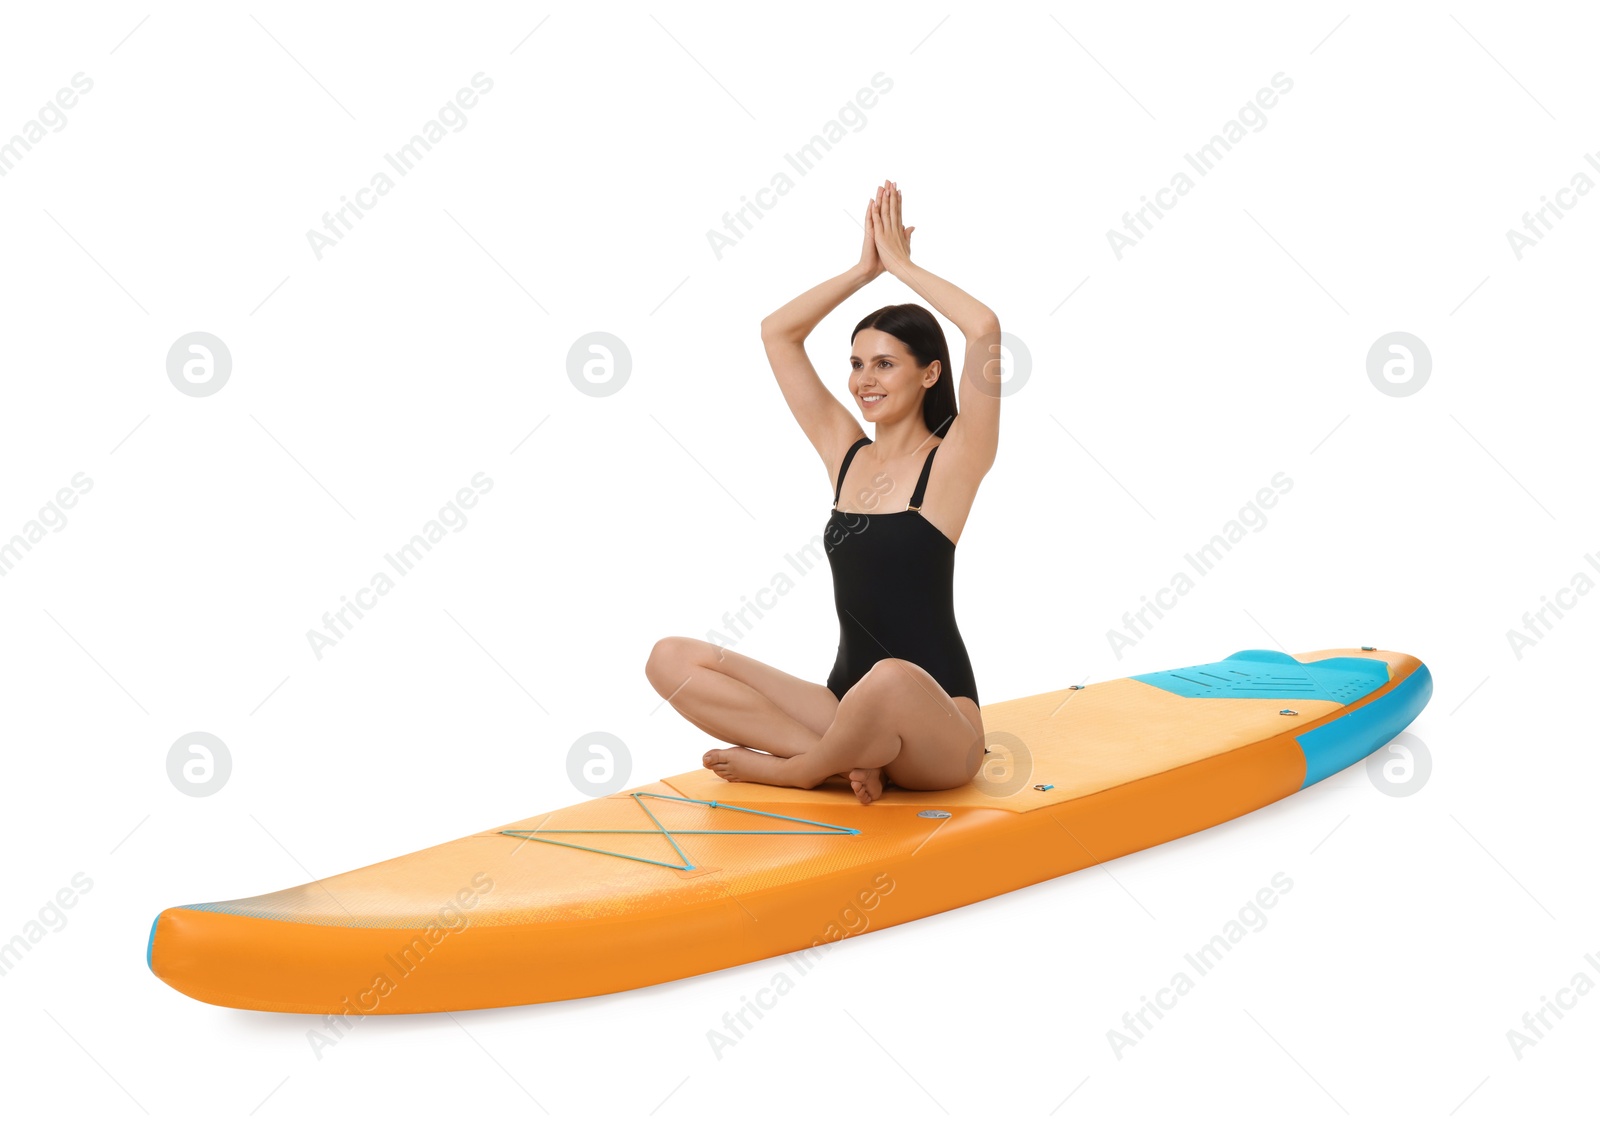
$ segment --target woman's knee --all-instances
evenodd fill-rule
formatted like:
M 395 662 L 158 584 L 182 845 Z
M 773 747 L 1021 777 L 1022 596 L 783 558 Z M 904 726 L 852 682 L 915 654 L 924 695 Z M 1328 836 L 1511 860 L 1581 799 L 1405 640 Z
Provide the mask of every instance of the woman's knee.
M 870 696 L 879 698 L 902 693 L 925 682 L 930 678 L 919 666 L 906 660 L 895 658 L 887 658 L 875 662 L 858 683 Z
M 653 646 L 646 661 L 645 670 L 646 676 L 653 685 L 657 685 L 672 678 L 688 662 L 687 649 L 683 646 L 686 638 L 679 636 L 670 636 L 659 639 Z
M 913 666 L 902 660 L 892 659 L 879 660 L 848 690 L 840 702 L 840 708 L 844 709 L 846 705 L 876 713 L 886 709 L 909 685 L 906 679 L 917 677 Z
M 692 668 L 702 663 L 714 649 L 707 641 L 681 636 L 669 636 L 658 640 L 653 646 L 646 662 L 645 671 L 647 678 L 659 691 L 664 686 L 674 689 L 692 673 Z

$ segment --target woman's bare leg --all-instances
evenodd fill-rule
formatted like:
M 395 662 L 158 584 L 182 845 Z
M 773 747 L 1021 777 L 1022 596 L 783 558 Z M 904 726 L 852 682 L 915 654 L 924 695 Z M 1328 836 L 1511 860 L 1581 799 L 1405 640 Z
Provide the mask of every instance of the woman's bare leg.
M 825 685 L 812 683 L 710 642 L 676 635 L 656 642 L 646 665 L 647 677 L 658 692 L 687 720 L 718 739 L 751 750 L 760 750 L 784 758 L 811 750 L 832 723 L 840 702 Z
M 704 763 L 726 779 L 811 789 L 835 774 L 876 768 L 904 789 L 925 790 L 952 789 L 973 779 L 981 765 L 983 750 L 981 716 L 970 699 L 954 700 L 921 667 L 903 660 L 881 660 L 841 699 L 833 722 L 811 748 L 780 759 L 737 748 L 708 752 Z

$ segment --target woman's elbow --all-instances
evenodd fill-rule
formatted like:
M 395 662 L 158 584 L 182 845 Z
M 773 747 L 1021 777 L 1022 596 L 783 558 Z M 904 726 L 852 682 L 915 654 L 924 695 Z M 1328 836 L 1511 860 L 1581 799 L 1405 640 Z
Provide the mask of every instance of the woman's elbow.
M 986 337 L 998 337 L 1002 331 L 998 317 L 992 312 L 987 312 L 964 327 L 964 334 L 970 341 Z

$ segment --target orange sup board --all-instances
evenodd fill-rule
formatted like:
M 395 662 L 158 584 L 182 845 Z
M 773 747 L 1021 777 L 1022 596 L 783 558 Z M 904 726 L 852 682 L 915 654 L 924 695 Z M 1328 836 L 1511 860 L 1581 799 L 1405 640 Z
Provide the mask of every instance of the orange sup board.
M 1302 654 L 1246 650 L 1221 661 L 1028 696 L 983 707 L 989 754 L 979 777 L 959 789 L 937 792 L 890 791 L 867 807 L 842 785 L 803 790 L 730 782 L 700 768 L 322 880 L 265 895 L 165 909 L 152 926 L 146 960 L 155 975 L 194 999 L 234 1008 L 353 1016 L 484 1008 L 577 998 L 635 988 L 793 952 L 962 906 L 1212 827 L 1306 788 L 1383 747 L 1419 714 L 1431 695 L 1431 675 L 1418 658 L 1364 647 Z

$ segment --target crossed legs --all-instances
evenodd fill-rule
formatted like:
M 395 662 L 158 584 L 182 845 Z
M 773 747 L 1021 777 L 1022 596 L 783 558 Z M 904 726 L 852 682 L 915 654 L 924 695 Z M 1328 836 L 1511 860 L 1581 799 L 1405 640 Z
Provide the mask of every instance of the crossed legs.
M 918 665 L 895 659 L 880 661 L 840 700 L 824 685 L 803 680 L 725 648 L 687 637 L 668 637 L 655 644 L 645 668 L 650 682 L 688 721 L 733 746 L 708 752 L 702 762 L 726 779 L 810 789 L 834 777 L 846 777 L 863 804 L 878 799 L 886 779 L 906 789 L 933 790 L 957 787 L 973 778 L 981 765 L 983 753 L 981 714 L 972 699 L 951 697 Z

